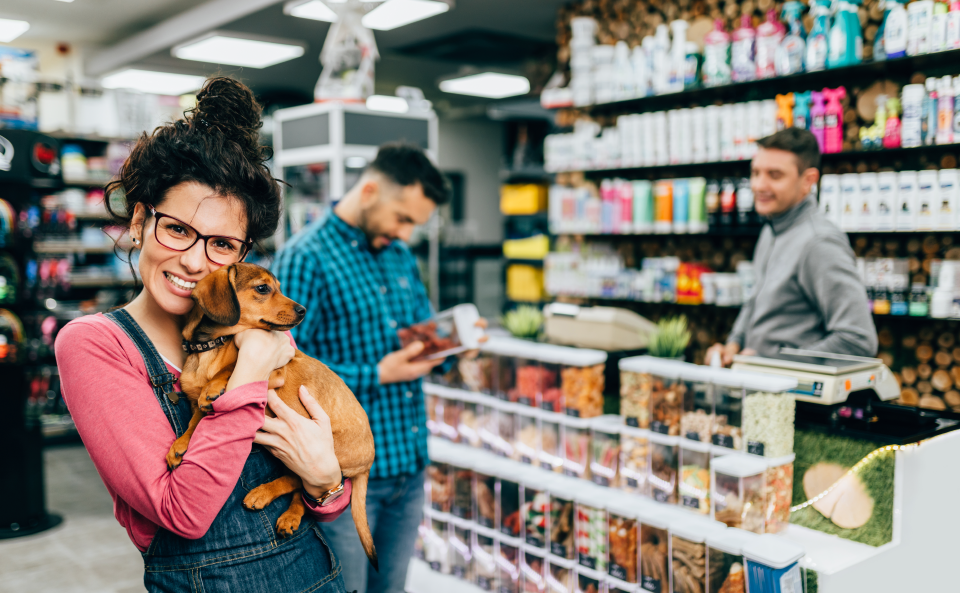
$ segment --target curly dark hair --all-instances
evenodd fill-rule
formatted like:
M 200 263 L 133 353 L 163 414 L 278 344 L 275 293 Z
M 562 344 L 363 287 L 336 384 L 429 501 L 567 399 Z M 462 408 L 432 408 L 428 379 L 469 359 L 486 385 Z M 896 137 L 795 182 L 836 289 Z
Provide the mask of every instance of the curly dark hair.
M 261 108 L 250 89 L 240 82 L 226 77 L 215 77 L 207 80 L 197 95 L 197 105 L 184 113 L 184 118 L 157 128 L 150 134 L 142 133 L 120 171 L 118 177 L 105 187 L 106 207 L 115 224 L 129 229 L 136 204 L 159 207 L 170 189 L 184 182 L 196 182 L 209 186 L 220 195 L 235 197 L 243 203 L 247 220 L 246 239 L 258 242 L 275 233 L 280 219 L 282 199 L 279 181 L 274 178 L 265 163 L 272 157 L 272 148 L 260 145 L 259 130 L 262 126 Z M 115 211 L 108 196 L 120 191 L 124 204 L 124 212 Z

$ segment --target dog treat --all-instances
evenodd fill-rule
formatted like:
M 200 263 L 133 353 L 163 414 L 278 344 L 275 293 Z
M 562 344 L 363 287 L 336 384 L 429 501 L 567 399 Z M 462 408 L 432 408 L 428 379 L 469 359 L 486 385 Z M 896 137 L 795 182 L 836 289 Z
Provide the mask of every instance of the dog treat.
M 743 556 L 731 554 L 713 547 L 707 547 L 708 584 L 710 592 L 728 591 L 730 593 L 745 593 L 745 582 L 743 576 Z
M 510 394 L 509 400 L 530 406 L 538 406 L 540 395 L 545 391 L 556 386 L 557 382 L 555 372 L 548 368 L 532 361 L 524 361 L 528 363 L 516 368 L 516 381 L 514 389 Z
M 616 433 L 611 433 L 600 430 L 594 430 L 592 434 L 590 462 L 590 468 L 593 482 L 603 486 L 617 486 L 620 445 L 620 435 Z
M 472 359 L 462 358 L 458 364 L 463 384 L 464 389 L 489 395 L 495 393 L 494 382 L 496 372 L 494 367 L 496 358 L 488 354 L 482 353 L 476 358 Z
M 448 337 L 442 337 L 437 334 L 438 328 L 436 321 L 427 322 L 413 325 L 406 328 L 402 328 L 397 331 L 401 344 L 404 348 L 414 341 L 418 341 L 422 342 L 424 346 L 422 352 L 414 360 L 420 360 L 437 353 L 452 349 L 458 346 L 458 342 Z
M 524 488 L 524 503 L 522 508 L 523 524 L 523 536 L 527 544 L 540 548 L 547 548 L 547 527 L 550 511 L 550 495 L 545 491 L 537 490 L 528 486 Z
M 671 504 L 677 504 L 677 486 L 678 460 L 679 454 L 677 445 L 651 441 L 650 445 L 651 453 L 649 481 L 651 496 L 655 501 Z
M 520 564 L 520 557 L 519 548 L 501 540 L 499 547 L 499 554 L 498 561 L 499 569 L 500 593 L 519 593 Z
M 549 541 L 551 554 L 572 561 L 575 557 L 574 534 L 574 502 L 551 495 L 550 504 L 550 536 Z
M 474 472 L 474 486 L 473 490 L 474 498 L 474 515 L 478 524 L 487 528 L 495 528 L 496 518 L 496 502 L 495 498 L 496 486 L 496 477 L 484 474 L 480 472 Z
M 587 479 L 589 478 L 589 448 L 590 438 L 588 424 L 571 424 L 569 419 L 563 426 L 564 462 L 563 466 L 565 475 Z
M 642 428 L 648 428 L 650 420 L 650 397 L 652 382 L 652 375 L 645 373 L 639 373 L 628 371 L 621 371 L 621 413 L 625 418 L 626 425 Z
M 462 411 L 463 401 L 446 398 L 440 398 L 442 405 L 442 412 L 441 421 L 438 428 L 441 437 L 452 442 L 459 442 L 459 433 L 460 415 Z
M 607 531 L 608 527 L 606 511 L 577 502 L 576 507 L 577 516 L 576 533 L 576 539 L 578 562 L 582 566 L 602 572 L 607 572 Z
M 487 536 L 478 533 L 476 536 L 476 542 L 473 547 L 474 569 L 477 587 L 485 591 L 494 592 L 499 590 L 499 574 L 497 560 L 494 554 L 494 540 Z
M 720 587 L 718 593 L 744 593 L 746 588 L 745 579 L 745 572 L 741 563 L 734 563 L 730 569 L 729 574 Z
M 686 387 L 684 383 L 675 379 L 662 378 L 654 375 L 652 381 L 650 399 L 650 429 L 655 432 L 672 436 L 680 435 L 680 420 Z
M 427 473 L 431 508 L 437 511 L 450 513 L 453 494 L 451 467 L 446 464 L 433 462 L 427 468 Z
M 795 409 L 795 399 L 789 395 L 758 392 L 745 396 L 743 407 L 743 437 L 746 442 L 747 451 L 754 454 L 775 457 L 785 456 L 793 452 Z
M 563 411 L 563 391 L 558 387 L 550 387 L 542 392 L 541 399 L 540 408 L 547 411 L 559 413 Z
M 535 555 L 526 549 L 523 556 L 523 565 L 521 571 L 521 590 L 525 593 L 545 593 L 546 585 L 544 574 L 546 563 L 543 557 Z
M 459 442 L 478 448 L 482 445 L 479 434 L 478 428 L 477 405 L 475 402 L 465 401 L 462 409 L 460 413 L 458 428 L 459 438 Z
M 427 427 L 431 435 L 435 436 L 439 436 L 440 430 L 439 420 L 439 415 L 442 414 L 442 409 L 440 406 L 440 398 L 437 396 L 429 393 L 425 393 L 424 397 L 427 416 Z
M 499 430 L 498 410 L 494 407 L 477 403 L 477 424 L 478 436 L 482 449 L 492 452 L 498 452 Z
M 541 437 L 540 434 L 540 426 L 536 417 L 517 413 L 518 432 L 516 445 L 517 455 L 522 463 L 533 464 L 538 462 Z
M 649 441 L 647 437 L 641 434 L 630 433 L 625 430 L 621 437 L 620 488 L 639 495 L 648 495 L 647 484 L 649 464 Z
M 560 424 L 555 420 L 544 418 L 541 421 L 541 446 L 539 455 L 540 461 L 540 466 L 544 469 L 556 472 L 562 472 L 563 466 L 563 451 L 561 447 Z
M 499 506 L 499 514 L 501 522 L 499 529 L 500 532 L 511 537 L 520 537 L 521 533 L 520 502 L 520 491 L 518 483 L 504 478 L 500 479 Z
M 611 512 L 609 516 L 609 566 L 608 570 L 610 575 L 625 582 L 637 583 L 637 562 L 638 558 L 637 541 L 637 523 L 635 519 L 621 517 Z
M 567 414 L 582 418 L 591 418 L 603 414 L 604 364 L 599 364 L 594 366 L 584 367 L 567 366 L 562 371 L 562 394 L 564 408 Z
M 724 523 L 730 527 L 735 527 L 762 534 L 765 526 L 764 513 L 764 477 L 765 469 L 760 469 L 757 474 L 743 476 L 729 475 L 723 472 L 718 468 L 714 468 L 715 479 L 714 490 L 714 516 L 716 520 Z
M 711 440 L 711 432 L 714 419 L 713 387 L 709 382 L 685 380 L 684 385 L 683 412 L 680 422 L 680 435 L 687 439 L 707 443 Z
M 473 582 L 474 578 L 471 548 L 471 537 L 472 533 L 470 529 L 464 527 L 453 525 L 448 539 L 451 556 L 451 574 L 464 581 L 469 582 Z
M 578 574 L 577 577 L 578 582 L 577 585 L 577 593 L 600 593 L 601 589 L 601 585 L 600 581 L 584 574 Z
M 680 446 L 680 479 L 679 486 L 680 504 L 686 508 L 702 514 L 709 514 L 710 470 L 709 472 L 710 450 L 706 443 L 702 445 L 696 445 L 698 449 L 693 449 L 694 444 L 690 443 L 689 447 Z
M 639 530 L 640 558 L 640 582 L 643 590 L 657 592 L 666 593 L 668 578 L 668 536 L 666 530 L 641 523 Z
M 451 574 L 451 557 L 447 539 L 448 526 L 446 522 L 435 519 L 431 519 L 431 525 L 432 529 L 424 541 L 424 548 L 425 560 L 434 571 L 444 574 Z
M 680 431 L 681 435 L 688 439 L 708 443 L 711 441 L 712 428 L 714 421 L 713 414 L 708 414 L 703 409 L 698 409 L 693 411 L 685 412 L 681 418 Z
M 496 381 L 494 393 L 500 400 L 511 401 L 511 393 L 514 404 L 519 396 L 519 392 L 516 385 L 517 379 L 517 370 L 520 365 L 517 358 L 510 355 L 494 355 L 495 360 L 494 367 L 496 375 Z M 539 364 L 534 361 L 532 366 L 536 367 Z
M 452 468 L 453 481 L 453 497 L 451 505 L 451 513 L 455 516 L 469 520 L 473 520 L 473 471 L 469 469 L 459 468 Z
M 713 444 L 735 450 L 742 450 L 743 446 L 742 439 L 742 429 L 743 389 L 739 387 L 716 386 L 715 393 L 716 414 L 714 420 L 711 439 Z
M 547 577 L 547 591 L 550 593 L 571 593 L 573 584 L 573 570 L 555 563 L 549 563 L 549 574 Z
M 792 495 L 794 471 L 793 455 L 784 458 L 771 460 L 770 465 L 766 471 L 764 496 L 766 502 L 765 521 L 765 533 L 777 533 L 786 527 L 789 522 L 790 510 L 792 503 Z
M 704 593 L 706 589 L 706 547 L 704 543 L 696 543 L 677 536 L 673 536 L 672 543 L 673 589 L 674 593 Z
M 496 453 L 503 457 L 519 460 L 519 455 L 517 450 L 516 425 L 516 416 L 513 412 L 502 409 L 498 411 L 498 436 Z

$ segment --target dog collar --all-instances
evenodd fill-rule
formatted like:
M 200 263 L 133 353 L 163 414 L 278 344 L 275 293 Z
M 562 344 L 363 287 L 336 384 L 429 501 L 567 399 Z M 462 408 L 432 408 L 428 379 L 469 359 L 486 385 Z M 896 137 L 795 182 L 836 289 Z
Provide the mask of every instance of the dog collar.
M 228 338 L 228 336 L 222 336 L 206 342 L 195 342 L 187 341 L 186 339 L 182 340 L 182 347 L 185 352 L 205 352 L 220 346 L 224 344 Z

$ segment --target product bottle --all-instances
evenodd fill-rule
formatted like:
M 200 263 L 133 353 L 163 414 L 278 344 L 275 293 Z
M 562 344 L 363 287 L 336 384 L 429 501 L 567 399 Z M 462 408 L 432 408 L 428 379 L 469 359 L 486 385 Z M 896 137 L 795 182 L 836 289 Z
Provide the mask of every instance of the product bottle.
M 835 89 L 824 88 L 822 92 L 826 103 L 824 118 L 824 153 L 836 153 L 842 151 L 843 135 L 843 113 L 840 101 L 847 95 L 844 87 L 839 87 Z
M 936 213 L 936 228 L 939 230 L 946 230 L 951 231 L 956 229 L 956 217 L 957 209 L 960 205 L 958 202 L 958 188 L 960 188 L 960 180 L 957 169 L 941 169 L 939 172 L 939 189 L 938 210 Z
M 704 86 L 714 86 L 728 84 L 732 81 L 730 63 L 730 36 L 724 29 L 724 21 L 720 19 L 715 19 L 714 30 L 707 34 L 705 38 L 703 73 Z
M 840 186 L 841 202 L 840 225 L 841 230 L 846 231 L 857 231 L 860 227 L 861 209 L 859 174 L 855 173 L 840 174 Z
M 927 146 L 935 144 L 938 132 L 938 95 L 937 91 L 938 79 L 929 76 L 925 81 L 926 96 L 923 102 L 922 129 L 922 135 L 923 145 Z
M 687 41 L 685 45 L 684 84 L 685 89 L 696 88 L 701 77 L 701 67 L 703 59 L 697 43 L 692 41 Z
M 687 179 L 677 179 L 673 181 L 673 226 L 672 231 L 675 233 L 687 233 L 689 229 L 689 184 Z
M 733 41 L 731 54 L 732 76 L 735 82 L 753 81 L 756 75 L 755 58 L 755 51 L 756 31 L 753 27 L 750 15 L 744 14 L 741 18 L 741 25 L 733 34 Z
M 803 9 L 803 5 L 795 0 L 790 0 L 784 4 L 782 11 L 783 19 L 787 22 L 789 31 L 779 46 L 776 61 L 776 74 L 782 76 L 802 72 L 804 67 L 805 43 L 805 32 L 800 19 Z
M 880 231 L 891 231 L 896 229 L 897 188 L 898 184 L 896 172 L 888 171 L 878 173 L 876 218 L 877 222 L 876 229 Z
M 948 12 L 948 6 L 944 3 L 939 2 L 934 5 L 931 30 L 930 53 L 944 51 L 946 47 Z
M 633 198 L 634 212 L 633 216 L 634 226 L 634 232 L 641 234 L 647 234 L 653 232 L 654 226 L 654 208 L 652 192 L 652 183 L 647 180 L 632 181 L 633 191 Z
M 960 0 L 954 0 L 950 5 L 950 10 L 947 17 L 946 49 L 956 49 L 960 48 Z
M 652 56 L 652 60 L 654 76 L 654 94 L 662 94 L 671 92 L 671 69 L 669 35 L 669 29 L 666 25 L 662 24 L 657 27 L 653 45 L 654 49 Z
M 654 188 L 655 213 L 654 228 L 654 233 L 670 233 L 672 228 L 673 218 L 673 185 L 672 181 L 666 180 L 656 181 Z
M 733 179 L 725 178 L 722 183 L 720 197 L 720 225 L 724 227 L 729 227 L 734 225 L 736 220 L 737 204 L 736 193 L 737 189 L 736 184 Z
M 793 93 L 794 97 L 793 122 L 793 127 L 800 129 L 809 129 L 810 123 L 810 109 L 811 91 L 805 92 L 797 92 Z
M 767 11 L 766 21 L 758 27 L 756 37 L 756 76 L 759 80 L 776 76 L 776 56 L 779 47 L 784 38 L 785 32 L 783 25 L 779 22 L 775 9 L 771 9 Z
M 822 70 L 826 67 L 829 45 L 828 39 L 830 22 L 830 0 L 813 0 L 811 7 L 811 13 L 814 19 L 813 25 L 807 41 L 805 65 L 807 71 L 817 71 Z
M 705 200 L 706 180 L 701 177 L 688 179 L 689 202 L 688 213 L 688 231 L 691 233 L 703 233 L 707 232 L 707 219 L 705 209 Z
M 878 38 L 882 32 L 882 51 L 885 58 L 890 59 L 906 56 L 907 36 L 907 25 L 908 21 L 907 12 L 900 0 L 884 0 L 887 11 L 881 26 L 882 31 L 878 31 Z M 874 53 L 874 59 L 878 59 L 877 54 L 877 44 L 875 44 Z
M 737 187 L 736 194 L 737 224 L 742 227 L 753 226 L 757 223 L 757 217 L 754 208 L 754 196 L 750 184 L 749 178 L 741 178 Z
M 960 96 L 960 75 L 954 78 L 953 86 L 954 92 L 954 104 L 953 129 L 953 136 L 954 142 L 960 139 L 960 109 L 957 108 L 956 96 Z
M 780 131 L 793 126 L 793 110 L 795 98 L 793 93 L 789 93 L 785 95 L 776 95 L 777 112 L 776 115 L 776 131 Z
M 615 100 L 624 100 L 632 98 L 636 96 L 635 87 L 636 82 L 632 66 L 629 46 L 623 41 L 618 41 L 615 46 L 614 57 L 615 87 Z
M 887 112 L 887 96 L 883 94 L 877 96 L 876 101 L 876 106 L 875 117 L 873 125 L 861 127 L 860 132 L 860 136 L 863 150 L 877 150 L 882 148 L 886 126 Z
M 647 57 L 642 46 L 638 45 L 632 50 L 631 57 L 631 63 L 634 81 L 633 86 L 635 97 L 646 97 L 649 93 L 649 78 Z
M 897 207 L 896 222 L 898 230 L 916 230 L 917 224 L 917 171 L 900 171 L 898 178 Z
M 686 20 L 679 19 L 670 23 L 670 27 L 672 31 L 671 65 L 670 84 L 670 90 L 673 92 L 682 91 L 684 87 L 684 82 L 686 67 L 686 34 L 689 24 Z
M 905 85 L 902 91 L 902 102 L 903 114 L 901 122 L 901 145 L 906 148 L 919 147 L 923 142 L 923 111 L 926 92 L 923 84 Z
M 908 5 L 907 54 L 912 56 L 930 53 L 930 39 L 934 2 L 930 0 L 916 0 Z
M 883 133 L 883 147 L 888 149 L 899 148 L 901 145 L 901 125 L 899 117 L 900 101 L 895 97 L 891 97 L 886 100 L 886 118 L 885 127 Z
M 810 94 L 811 98 L 810 109 L 810 130 L 818 141 L 821 152 L 825 152 L 825 98 L 822 92 L 812 91 Z
M 827 66 L 832 68 L 858 64 L 862 61 L 862 33 L 857 10 L 861 0 L 840 0 L 833 24 L 830 30 L 829 51 Z
M 716 180 L 709 180 L 706 184 L 704 201 L 706 213 L 706 222 L 708 229 L 716 229 L 720 223 L 720 183 Z
M 937 89 L 937 112 L 938 110 L 936 141 L 937 145 L 953 143 L 954 96 L 952 78 L 948 75 L 938 80 Z

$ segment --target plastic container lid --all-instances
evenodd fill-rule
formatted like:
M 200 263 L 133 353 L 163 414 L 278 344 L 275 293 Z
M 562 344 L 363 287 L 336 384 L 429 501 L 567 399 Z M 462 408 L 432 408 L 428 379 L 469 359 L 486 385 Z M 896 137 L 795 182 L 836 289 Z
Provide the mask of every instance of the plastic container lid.
M 638 514 L 637 511 L 636 497 L 630 496 L 623 496 L 618 492 L 615 493 L 611 492 L 608 496 L 606 508 L 609 512 L 620 517 L 631 519 L 636 519 Z
M 715 473 L 740 478 L 757 475 L 764 473 L 767 468 L 767 463 L 764 458 L 742 454 L 719 457 L 713 460 L 712 467 Z
M 793 463 L 796 458 L 796 453 L 791 453 L 791 454 L 784 456 L 772 458 L 763 458 L 766 460 L 768 468 L 772 468 L 779 467 L 784 465 Z
M 679 440 L 681 449 L 685 449 L 702 453 L 709 453 L 712 449 L 712 444 L 683 438 Z
M 709 547 L 717 549 L 729 554 L 736 555 L 742 555 L 743 548 L 760 536 L 754 533 L 739 529 L 730 528 L 707 536 L 706 542 Z
M 701 520 L 697 520 L 688 517 L 684 517 L 677 520 L 670 521 L 669 528 L 671 535 L 677 536 L 694 543 L 704 543 L 707 538 L 725 530 L 726 526 L 721 523 L 706 519 Z
M 650 435 L 650 431 L 647 429 L 635 427 L 624 424 L 620 428 L 620 432 L 622 436 L 628 436 L 632 438 L 643 439 L 648 439 Z
M 595 570 L 587 568 L 581 565 L 576 565 L 576 571 L 577 575 L 582 575 L 594 580 L 603 581 L 606 575 L 605 574 Z
M 547 559 L 549 564 L 559 566 L 564 568 L 568 570 L 573 570 L 578 564 L 577 560 L 562 558 L 554 555 L 548 552 Z
M 749 560 L 777 570 L 784 568 L 800 560 L 805 554 L 805 550 L 800 546 L 782 537 L 771 534 L 765 534 L 759 536 L 753 541 L 744 546 L 743 555 Z
M 620 434 L 623 423 L 623 417 L 619 415 L 609 414 L 590 419 L 592 428 L 596 431 L 611 434 Z
M 563 415 L 561 422 L 563 425 L 574 428 L 587 429 L 591 427 L 593 419 L 591 418 L 580 418 L 567 415 Z
M 631 593 L 636 592 L 641 590 L 639 584 L 633 583 L 633 584 L 622 581 L 614 577 L 608 575 L 605 577 L 609 590 L 614 588 L 620 591 Z
M 545 559 L 547 555 L 546 551 L 544 549 L 533 546 L 522 541 L 521 547 L 526 554 L 535 556 L 540 559 Z
M 665 508 L 664 505 L 655 506 L 637 506 L 635 513 L 641 524 L 650 526 L 658 529 L 665 530 L 669 528 L 671 518 L 673 518 L 671 513 L 664 513 Z
M 591 483 L 586 483 L 578 488 L 574 494 L 573 499 L 577 503 L 594 509 L 605 510 L 609 501 L 609 489 L 595 485 Z
M 679 365 L 686 364 L 677 361 L 644 355 L 642 356 L 632 357 L 621 359 L 618 364 L 621 371 L 625 371 L 641 373 L 647 373 L 662 377 L 677 379 L 680 375 L 680 369 Z
M 668 446 L 678 446 L 681 437 L 665 435 L 651 431 L 647 434 L 650 442 Z
M 742 377 L 743 385 L 747 390 L 774 393 L 782 393 L 796 388 L 798 384 L 798 380 L 794 377 L 750 372 L 734 371 L 739 373 Z
M 541 421 L 549 422 L 557 424 L 562 424 L 567 416 L 566 414 L 544 410 L 539 410 Z

